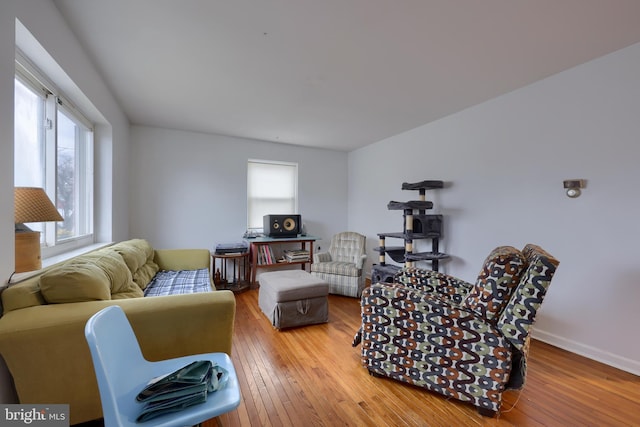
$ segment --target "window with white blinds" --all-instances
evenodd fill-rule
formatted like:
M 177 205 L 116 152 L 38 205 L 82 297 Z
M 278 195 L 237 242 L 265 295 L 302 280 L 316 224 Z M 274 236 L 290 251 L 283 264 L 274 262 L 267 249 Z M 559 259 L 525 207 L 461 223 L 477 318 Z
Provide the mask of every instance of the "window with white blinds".
M 247 170 L 247 187 L 248 229 L 263 229 L 263 216 L 269 214 L 288 214 L 297 213 L 297 186 L 298 164 L 290 163 L 249 159 Z

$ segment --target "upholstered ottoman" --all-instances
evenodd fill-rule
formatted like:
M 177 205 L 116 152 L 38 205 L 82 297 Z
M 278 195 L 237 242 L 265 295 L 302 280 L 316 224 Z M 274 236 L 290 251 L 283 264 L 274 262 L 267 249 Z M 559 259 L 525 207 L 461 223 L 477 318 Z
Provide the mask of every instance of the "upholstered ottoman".
M 286 270 L 263 273 L 259 277 L 259 307 L 275 327 L 279 329 L 328 322 L 328 297 L 329 283 L 317 278 L 302 270 Z

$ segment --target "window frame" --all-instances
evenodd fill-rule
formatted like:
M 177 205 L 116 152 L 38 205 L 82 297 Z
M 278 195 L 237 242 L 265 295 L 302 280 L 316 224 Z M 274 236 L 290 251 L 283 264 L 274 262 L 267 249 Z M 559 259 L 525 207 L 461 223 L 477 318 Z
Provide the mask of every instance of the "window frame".
M 44 98 L 44 111 L 41 124 L 44 134 L 39 142 L 43 152 L 43 179 L 42 186 L 56 206 L 58 197 L 57 179 L 58 175 L 58 131 L 57 124 L 58 114 L 62 114 L 75 125 L 73 164 L 77 166 L 75 181 L 81 194 L 74 197 L 76 208 L 82 210 L 82 216 L 75 221 L 74 227 L 76 231 L 80 230 L 81 234 L 66 238 L 58 236 L 58 224 L 54 222 L 33 224 L 35 229 L 41 232 L 41 251 L 43 259 L 48 258 L 95 243 L 95 202 L 94 188 L 95 134 L 94 124 L 66 98 L 56 85 L 41 72 L 20 50 L 16 48 L 15 63 L 15 80 L 19 81 L 34 93 Z M 16 177 L 16 171 L 14 171 L 14 184 Z

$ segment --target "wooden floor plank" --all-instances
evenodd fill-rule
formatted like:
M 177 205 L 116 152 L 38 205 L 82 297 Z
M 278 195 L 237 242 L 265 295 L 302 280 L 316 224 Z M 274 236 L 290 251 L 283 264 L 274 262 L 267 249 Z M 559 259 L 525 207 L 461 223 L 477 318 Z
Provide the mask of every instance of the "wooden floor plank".
M 360 323 L 359 300 L 330 294 L 330 323 L 279 331 L 273 328 L 257 306 L 258 290 L 253 289 L 237 295 L 237 315 L 232 358 L 238 371 L 243 401 L 237 410 L 204 423 L 204 427 L 223 426 L 441 426 L 547 426 L 562 425 L 625 426 L 640 425 L 640 378 L 636 376 L 559 349 L 533 339 L 528 365 L 527 383 L 522 391 L 509 391 L 504 394 L 503 412 L 499 417 L 491 419 L 481 416 L 469 405 L 396 381 L 370 376 L 360 363 L 360 347 L 351 347 L 351 341 Z
M 434 426 L 491 427 L 520 426 L 534 427 L 549 426 L 640 426 L 640 377 L 562 350 L 533 339 L 528 362 L 528 372 L 525 387 L 520 391 L 507 391 L 503 396 L 503 410 L 498 418 L 481 417 L 472 406 L 419 388 L 388 379 L 370 376 L 360 362 L 360 347 L 351 347 L 352 338 L 360 323 L 360 307 L 357 299 L 334 295 L 329 296 L 330 311 L 329 323 L 279 331 L 274 329 L 258 307 L 258 290 L 254 289 L 237 295 L 237 308 L 232 355 L 242 395 L 241 405 L 235 410 L 203 423 L 203 427 L 270 426 L 402 426 L 413 427 Z M 99 427 L 101 422 L 87 423 L 85 427 Z

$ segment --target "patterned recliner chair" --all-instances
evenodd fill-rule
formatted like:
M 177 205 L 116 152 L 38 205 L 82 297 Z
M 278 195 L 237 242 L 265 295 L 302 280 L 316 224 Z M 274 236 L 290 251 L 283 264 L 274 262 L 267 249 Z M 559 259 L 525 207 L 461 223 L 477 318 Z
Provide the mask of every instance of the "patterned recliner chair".
M 314 254 L 314 258 L 311 267 L 311 274 L 329 283 L 329 293 L 355 297 L 360 297 L 364 285 L 363 264 L 367 257 L 365 253 L 366 237 L 358 233 L 349 231 L 336 234 L 332 237 L 328 251 Z
M 487 257 L 475 285 L 441 273 L 415 268 L 403 269 L 395 277 L 394 283 L 378 283 L 364 290 L 361 298 L 362 326 L 354 340 L 354 346 L 361 341 L 362 362 L 372 375 L 385 376 L 431 390 L 475 405 L 481 414 L 491 417 L 500 411 L 503 391 L 520 388 L 524 385 L 531 328 L 559 261 L 538 246 L 529 244 L 521 251 L 509 246 L 498 247 Z

